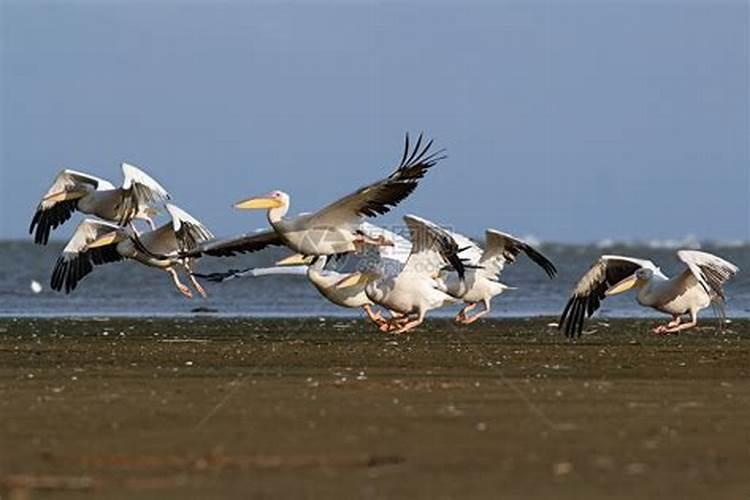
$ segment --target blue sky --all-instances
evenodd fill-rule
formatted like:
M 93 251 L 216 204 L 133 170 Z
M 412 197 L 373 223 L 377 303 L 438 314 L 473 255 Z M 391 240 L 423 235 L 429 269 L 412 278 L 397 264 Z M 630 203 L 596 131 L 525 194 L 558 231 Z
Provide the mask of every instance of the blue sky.
M 416 213 L 476 235 L 487 226 L 555 241 L 673 238 L 689 234 L 712 239 L 750 239 L 749 18 L 746 1 L 704 2 L 392 2 L 65 2 L 49 3 L 2 0 L 2 154 L 0 158 L 0 238 L 23 238 L 37 201 L 59 169 L 67 166 L 119 181 L 121 160 L 144 167 L 173 193 L 176 202 L 223 236 L 266 225 L 263 214 L 233 211 L 232 201 L 278 188 L 292 195 L 292 212 L 313 210 L 365 183 L 385 176 L 400 157 L 404 131 L 426 131 L 450 156 L 430 173 L 418 191 L 382 222 L 395 222 L 405 213 Z M 65 239 L 75 228 L 71 222 L 55 236 Z

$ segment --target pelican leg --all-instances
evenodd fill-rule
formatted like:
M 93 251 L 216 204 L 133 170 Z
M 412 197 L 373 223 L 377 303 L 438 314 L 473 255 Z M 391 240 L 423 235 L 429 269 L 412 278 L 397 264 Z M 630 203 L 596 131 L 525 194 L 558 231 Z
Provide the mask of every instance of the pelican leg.
M 420 311 L 418 316 L 415 320 L 409 321 L 404 324 L 398 329 L 393 331 L 392 333 L 397 334 L 402 334 L 407 332 L 413 329 L 421 324 L 424 320 L 424 312 Z
M 190 281 L 194 288 L 204 299 L 207 298 L 207 294 L 204 289 L 197 280 L 193 274 L 192 269 L 192 263 L 188 261 L 183 262 L 183 266 L 188 276 Z
M 382 246 L 394 246 L 394 243 L 386 238 L 382 235 L 378 235 L 377 237 L 373 238 L 367 236 L 363 234 L 357 234 L 353 242 L 355 248 L 355 252 L 359 254 L 365 250 L 367 246 L 373 246 L 377 247 Z
M 481 317 L 489 313 L 491 308 L 489 299 L 485 299 L 483 302 L 484 309 L 481 311 L 470 317 L 466 316 L 462 323 L 467 325 L 472 323 Z
M 691 312 L 691 320 L 686 323 L 678 324 L 666 330 L 665 333 L 677 333 L 681 331 L 686 330 L 693 327 L 697 325 L 697 313 Z
M 459 312 L 455 318 L 455 321 L 461 323 L 466 319 L 469 312 L 476 307 L 477 303 L 468 303 L 470 304 L 466 304 L 464 308 Z
M 373 311 L 372 307 L 368 304 L 364 304 L 363 308 L 368 318 L 379 327 L 383 324 L 387 322 L 379 311 Z
M 670 329 L 676 327 L 681 324 L 681 319 L 680 315 L 672 315 L 672 320 L 666 325 L 660 325 L 653 329 L 652 332 L 658 334 L 662 334 L 669 333 Z
M 172 277 L 175 285 L 180 292 L 188 298 L 192 298 L 192 293 L 188 287 L 181 283 L 178 276 L 176 270 L 172 267 L 166 268 L 166 270 Z
M 409 315 L 396 315 L 391 310 L 392 318 L 383 322 L 379 327 L 380 331 L 386 333 L 390 333 L 400 328 L 401 326 L 409 321 Z
M 196 279 L 192 272 L 189 272 L 188 275 L 191 282 L 193 286 L 199 293 L 204 299 L 207 298 L 207 294 L 204 289 Z

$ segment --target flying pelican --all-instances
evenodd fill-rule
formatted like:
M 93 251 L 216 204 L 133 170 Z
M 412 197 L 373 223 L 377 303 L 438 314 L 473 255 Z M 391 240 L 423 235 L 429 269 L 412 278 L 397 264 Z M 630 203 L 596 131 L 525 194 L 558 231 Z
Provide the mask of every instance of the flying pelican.
M 30 225 L 29 234 L 34 234 L 35 244 L 47 244 L 51 231 L 66 222 L 76 210 L 124 226 L 134 219 L 144 220 L 154 229 L 152 218 L 158 212 L 149 206 L 153 203 L 170 199 L 168 192 L 154 179 L 133 165 L 122 163 L 122 170 L 124 179 L 121 188 L 115 188 L 109 181 L 87 174 L 67 169 L 61 171 L 43 197 L 38 206 Z
M 318 292 L 332 303 L 345 308 L 362 308 L 368 318 L 380 326 L 385 321 L 380 313 L 373 310 L 374 303 L 367 296 L 365 291 L 366 281 L 347 287 L 339 287 L 338 284 L 356 273 L 346 273 L 325 269 L 332 256 L 304 256 L 300 254 L 294 254 L 279 261 L 274 267 L 260 268 L 250 268 L 210 274 L 193 274 L 197 277 L 209 279 L 210 281 L 221 282 L 240 277 L 249 276 L 253 277 L 271 275 L 304 274 Z M 366 256 L 361 262 L 366 266 L 383 266 L 403 264 L 412 244 L 406 239 L 379 226 L 363 222 L 358 229 L 371 238 L 383 237 L 394 243 L 392 246 L 377 246 L 378 255 L 374 263 Z
M 713 304 L 717 306 L 722 316 L 725 296 L 721 286 L 738 272 L 738 267 L 710 253 L 690 250 L 679 250 L 676 257 L 686 265 L 685 271 L 670 279 L 651 261 L 629 257 L 606 255 L 601 257 L 579 280 L 560 318 L 559 327 L 568 336 L 581 336 L 585 316 L 591 317 L 605 297 L 621 293 L 633 288 L 638 289 L 637 300 L 640 304 L 671 315 L 673 320 L 654 329 L 654 333 L 675 333 L 696 326 L 698 312 Z M 690 315 L 690 322 L 681 323 L 684 315 Z
M 273 230 L 249 234 L 217 242 L 202 249 L 202 253 L 221 256 L 260 250 L 270 245 L 285 245 L 300 255 L 330 255 L 362 250 L 365 245 L 377 246 L 390 244 L 382 238 L 372 239 L 358 229 L 363 218 L 386 213 L 413 192 L 428 170 L 444 158 L 442 150 L 429 153 L 433 140 L 424 144 L 421 134 L 412 150 L 407 133 L 402 160 L 393 173 L 384 179 L 361 188 L 314 213 L 309 213 L 290 218 L 285 218 L 290 206 L 290 196 L 284 192 L 276 191 L 236 203 L 235 207 L 239 209 L 268 209 L 267 216 Z
M 411 249 L 401 271 L 377 269 L 358 273 L 339 283 L 340 287 L 356 286 L 362 281 L 366 282 L 365 291 L 368 297 L 377 304 L 398 315 L 382 324 L 380 328 L 383 332 L 402 333 L 409 331 L 422 323 L 428 311 L 458 301 L 446 292 L 439 276 L 441 271 L 447 266 L 452 266 L 462 280 L 465 272 L 463 263 L 458 254 L 460 250 L 457 243 L 448 232 L 431 222 L 413 215 L 406 215 L 404 220 L 409 230 L 411 242 Z
M 522 251 L 552 278 L 556 275 L 557 271 L 554 265 L 543 255 L 527 243 L 511 235 L 489 228 L 485 234 L 486 241 L 484 250 L 472 240 L 458 233 L 448 231 L 461 249 L 460 254 L 466 267 L 466 277 L 464 281 L 460 281 L 452 274 L 445 273 L 444 280 L 447 292 L 454 297 L 462 300 L 467 304 L 454 319 L 458 322 L 468 325 L 490 312 L 490 301 L 495 296 L 510 288 L 498 280 L 506 264 L 512 264 Z M 484 309 L 470 317 L 469 312 L 479 304 L 483 304 Z
M 166 208 L 171 217 L 171 221 L 154 230 L 139 235 L 133 226 L 122 227 L 111 223 L 90 219 L 86 219 L 80 223 L 75 232 L 58 259 L 51 278 L 51 288 L 60 292 L 64 287 L 66 293 L 70 293 L 85 276 L 92 272 L 94 266 L 127 259 L 131 259 L 151 267 L 162 269 L 171 275 L 177 289 L 185 296 L 192 297 L 190 289 L 180 282 L 176 269 L 178 265 L 184 269 L 195 289 L 205 298 L 207 294 L 191 274 L 192 259 L 182 257 L 181 252 L 194 248 L 201 242 L 209 239 L 213 236 L 204 225 L 177 206 L 167 203 Z

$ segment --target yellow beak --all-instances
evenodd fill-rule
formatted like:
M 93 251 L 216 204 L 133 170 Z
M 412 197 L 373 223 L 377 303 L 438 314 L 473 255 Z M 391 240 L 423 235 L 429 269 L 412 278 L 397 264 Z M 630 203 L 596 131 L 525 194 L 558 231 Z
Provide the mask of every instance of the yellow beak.
M 287 257 L 276 262 L 275 266 L 307 265 L 311 264 L 314 257 L 312 256 L 304 256 L 300 254 L 294 254 Z
M 627 278 L 626 278 L 608 289 L 605 293 L 606 296 L 610 296 L 622 293 L 627 291 L 633 288 L 636 284 L 638 280 L 637 276 L 634 274 Z
M 109 245 L 113 243 L 117 240 L 118 236 L 118 231 L 113 231 L 106 234 L 95 240 L 91 243 L 87 245 L 88 250 L 89 249 L 101 247 Z
M 257 209 L 268 209 L 281 207 L 282 203 L 280 200 L 264 196 L 250 198 L 233 204 L 235 208 L 244 210 Z

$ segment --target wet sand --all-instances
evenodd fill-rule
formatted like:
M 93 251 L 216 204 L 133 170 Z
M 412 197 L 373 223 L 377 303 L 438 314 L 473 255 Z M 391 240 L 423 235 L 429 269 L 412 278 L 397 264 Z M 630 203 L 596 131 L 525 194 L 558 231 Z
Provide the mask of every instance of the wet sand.
M 458 328 L 448 321 L 434 321 L 407 337 L 378 334 L 358 319 L 259 320 L 198 318 L 194 319 L 0 320 L 0 497 L 5 498 L 517 498 L 749 498 L 750 489 L 750 321 L 736 321 L 719 333 L 714 320 L 680 336 L 658 337 L 648 333 L 653 320 L 622 320 L 590 325 L 596 332 L 572 343 L 547 326 L 549 319 L 481 321 L 469 328 Z

